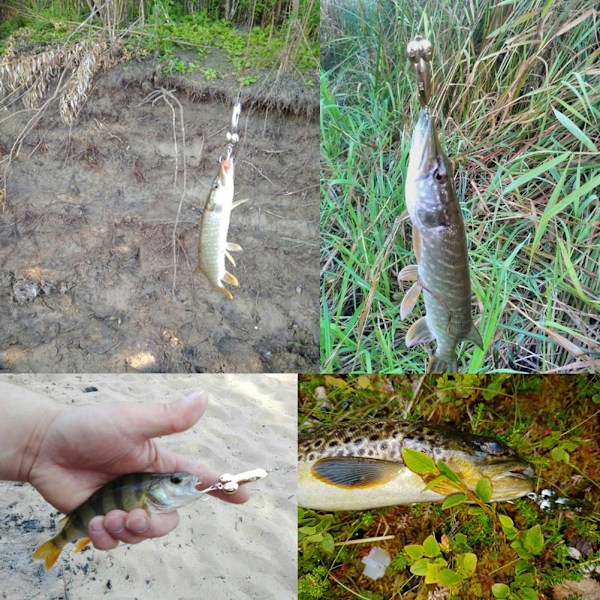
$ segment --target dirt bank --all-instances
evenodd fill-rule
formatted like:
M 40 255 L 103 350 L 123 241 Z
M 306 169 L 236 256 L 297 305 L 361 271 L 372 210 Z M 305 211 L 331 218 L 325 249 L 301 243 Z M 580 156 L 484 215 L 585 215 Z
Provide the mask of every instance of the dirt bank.
M 294 115 L 298 100 L 292 89 L 288 107 L 280 95 L 246 91 L 236 163 L 236 199 L 250 199 L 233 211 L 228 239 L 243 246 L 232 269 L 240 283 L 231 302 L 210 288 L 202 275 L 192 274 L 197 262 L 198 224 L 219 156 L 223 153 L 232 104 L 226 92 L 192 77 L 158 76 L 152 62 L 130 62 L 98 77 L 93 92 L 71 132 L 61 121 L 53 105 L 30 134 L 8 170 L 5 210 L 0 215 L 0 369 L 13 371 L 60 372 L 144 371 L 285 372 L 318 370 L 318 214 L 319 125 L 314 117 Z M 173 112 L 163 100 L 143 103 L 149 93 L 167 83 L 182 104 L 185 123 L 187 186 L 175 234 L 174 230 L 184 179 L 181 139 L 176 153 L 173 140 Z M 0 152 L 5 155 L 32 114 L 12 109 L 0 117 Z M 172 288 L 175 262 L 177 275 L 174 294 Z

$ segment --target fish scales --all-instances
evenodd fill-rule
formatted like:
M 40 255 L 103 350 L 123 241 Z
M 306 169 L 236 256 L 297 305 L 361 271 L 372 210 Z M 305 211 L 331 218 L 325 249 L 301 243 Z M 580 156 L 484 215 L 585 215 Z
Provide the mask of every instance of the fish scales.
M 441 147 L 429 109 L 425 107 L 421 112 L 413 134 L 405 187 L 406 205 L 414 229 L 418 276 L 416 286 L 423 291 L 426 315 L 408 330 L 406 342 L 409 347 L 435 339 L 437 346 L 429 367 L 430 372 L 457 372 L 456 346 L 463 340 L 470 340 L 479 347 L 483 345 L 480 335 L 473 323 L 471 312 L 471 288 L 465 229 L 458 200 L 454 188 L 454 176 L 452 166 Z
M 298 499 L 301 507 L 325 510 L 361 510 L 385 506 L 442 500 L 457 489 L 446 486 L 437 486 L 431 490 L 425 490 L 426 480 L 406 467 L 402 457 L 402 448 L 406 447 L 430 455 L 435 461 L 442 460 L 457 472 L 466 486 L 475 490 L 478 481 L 485 476 L 492 484 L 492 500 L 496 501 L 518 497 L 531 492 L 533 471 L 527 462 L 517 456 L 515 452 L 497 440 L 420 422 L 375 419 L 357 423 L 345 423 L 299 437 L 298 449 Z

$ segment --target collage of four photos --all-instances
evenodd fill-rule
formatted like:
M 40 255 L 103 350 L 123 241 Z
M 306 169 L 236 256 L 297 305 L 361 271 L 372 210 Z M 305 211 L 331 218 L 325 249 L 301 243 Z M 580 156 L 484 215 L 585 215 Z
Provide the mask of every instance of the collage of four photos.
M 1 599 L 230 600 L 599 600 L 600 594 L 600 48 L 598 7 L 589 0 L 262 0 L 0 0 L 0 544 Z

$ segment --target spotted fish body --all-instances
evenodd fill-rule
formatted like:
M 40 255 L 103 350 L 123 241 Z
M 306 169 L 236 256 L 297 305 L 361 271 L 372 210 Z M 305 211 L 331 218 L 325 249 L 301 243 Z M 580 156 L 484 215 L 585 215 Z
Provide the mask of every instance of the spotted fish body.
M 437 346 L 429 367 L 429 372 L 457 372 L 456 348 L 461 340 L 470 340 L 481 349 L 482 345 L 481 337 L 473 323 L 471 312 L 471 289 L 465 229 L 454 187 L 453 167 L 441 148 L 429 108 L 425 107 L 421 112 L 413 134 L 406 179 L 405 192 L 407 210 L 413 225 L 415 254 L 417 259 L 417 267 L 407 267 L 399 274 L 399 279 L 417 279 L 404 301 L 400 311 L 403 318 L 412 310 L 422 289 L 424 296 L 426 315 L 413 324 L 407 333 L 406 342 L 408 347 L 435 339 Z
M 492 486 L 492 501 L 500 501 L 520 497 L 532 491 L 533 472 L 530 465 L 504 444 L 494 439 L 436 426 L 421 422 L 407 422 L 395 420 L 369 420 L 359 423 L 345 423 L 300 437 L 298 451 L 298 502 L 301 507 L 322 510 L 364 510 L 381 507 L 442 500 L 456 491 L 453 487 L 442 484 L 426 491 L 427 479 L 405 467 L 401 448 L 406 447 L 428 454 L 436 461 L 441 459 L 456 472 L 467 487 L 474 491 L 480 478 L 488 478 Z
M 213 288 L 222 293 L 229 299 L 233 298 L 231 292 L 225 287 L 224 282 L 236 286 L 238 282 L 237 278 L 226 270 L 225 262 L 226 256 L 235 267 L 235 263 L 230 252 L 242 250 L 240 246 L 227 241 L 231 211 L 238 203 L 233 203 L 234 191 L 234 164 L 232 158 L 222 158 L 207 201 L 203 213 L 200 227 L 199 250 L 198 256 L 199 260 L 196 271 L 204 274 Z
M 33 558 L 45 561 L 45 570 L 50 569 L 55 563 L 65 545 L 70 542 L 79 539 L 75 549 L 76 553 L 89 543 L 88 530 L 89 523 L 95 516 L 104 515 L 112 510 L 119 509 L 128 511 L 138 507 L 154 513 L 172 512 L 204 495 L 195 488 L 199 481 L 195 475 L 185 472 L 163 474 L 159 473 L 142 473 L 130 474 L 111 481 L 98 490 L 87 500 L 59 522 L 61 527 L 59 532 L 34 552 Z

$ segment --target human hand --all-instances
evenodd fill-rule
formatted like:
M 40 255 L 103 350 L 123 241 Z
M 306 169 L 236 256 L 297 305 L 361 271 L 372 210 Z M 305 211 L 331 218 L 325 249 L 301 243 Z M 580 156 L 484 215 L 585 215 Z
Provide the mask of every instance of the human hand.
M 176 403 L 156 405 L 123 403 L 96 405 L 58 411 L 47 426 L 34 453 L 27 479 L 48 502 L 67 514 L 83 502 L 105 483 L 127 473 L 142 472 L 167 472 L 188 471 L 197 475 L 203 486 L 207 487 L 219 479 L 216 473 L 188 458 L 161 447 L 152 438 L 184 431 L 192 426 L 203 414 L 207 405 L 207 396 L 203 393 L 195 393 Z M 136 543 L 145 539 L 164 535 L 176 527 L 179 519 L 176 512 L 150 515 L 140 508 L 129 512 L 114 510 L 103 516 L 96 517 L 90 522 L 89 533 L 95 547 L 102 550 L 114 548 L 119 542 Z M 248 493 L 241 488 L 235 494 L 213 493 L 227 502 L 242 503 L 248 499 Z

